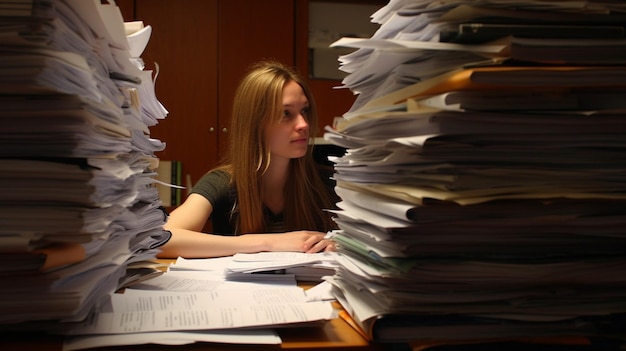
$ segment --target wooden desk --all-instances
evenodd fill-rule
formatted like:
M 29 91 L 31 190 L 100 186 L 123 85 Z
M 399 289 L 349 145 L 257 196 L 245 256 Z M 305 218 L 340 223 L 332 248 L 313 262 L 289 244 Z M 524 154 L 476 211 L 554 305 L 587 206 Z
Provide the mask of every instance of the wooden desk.
M 141 351 L 156 350 L 181 350 L 202 351 L 225 350 L 318 350 L 322 349 L 337 350 L 381 350 L 388 349 L 381 345 L 370 343 L 342 319 L 338 318 L 323 322 L 321 326 L 305 327 L 277 328 L 278 333 L 283 341 L 281 345 L 257 345 L 198 343 L 181 346 L 154 345 L 152 344 L 132 346 L 124 346 L 88 349 L 86 350 L 97 351 L 108 350 L 112 351 L 129 350 Z M 62 351 L 62 337 L 32 334 L 8 333 L 0 333 L 0 343 L 2 350 L 37 351 Z M 335 308 L 342 309 L 338 303 L 334 303 Z M 157 260 L 166 263 L 173 260 Z M 306 289 L 309 285 L 301 285 Z
M 278 329 L 278 333 L 283 341 L 281 345 L 255 345 L 198 343 L 180 346 L 155 345 L 149 344 L 87 349 L 93 351 L 101 351 L 105 350 L 116 351 L 124 350 L 141 351 L 165 350 L 206 351 L 229 350 L 321 350 L 325 349 L 332 350 L 384 350 L 383 345 L 371 344 L 365 340 L 345 322 L 340 319 L 334 319 L 323 323 L 321 327 L 299 327 Z M 62 351 L 62 338 L 53 336 L 26 334 L 0 334 L 2 350 L 10 351 Z

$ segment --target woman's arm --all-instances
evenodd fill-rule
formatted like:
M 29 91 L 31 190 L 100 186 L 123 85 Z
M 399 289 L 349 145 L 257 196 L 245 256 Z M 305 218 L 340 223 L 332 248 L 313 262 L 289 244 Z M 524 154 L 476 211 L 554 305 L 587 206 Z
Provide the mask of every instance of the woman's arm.
M 179 257 L 194 258 L 219 257 L 233 255 L 237 253 L 253 253 L 265 251 L 283 251 L 314 252 L 335 250 L 331 241 L 324 239 L 325 233 L 310 231 L 298 231 L 279 234 L 251 234 L 236 236 L 225 236 L 202 233 L 203 228 L 213 210 L 211 203 L 201 195 L 191 194 L 182 205 L 172 211 L 164 228 L 172 232 L 172 237 L 161 249 L 160 258 L 175 258 Z

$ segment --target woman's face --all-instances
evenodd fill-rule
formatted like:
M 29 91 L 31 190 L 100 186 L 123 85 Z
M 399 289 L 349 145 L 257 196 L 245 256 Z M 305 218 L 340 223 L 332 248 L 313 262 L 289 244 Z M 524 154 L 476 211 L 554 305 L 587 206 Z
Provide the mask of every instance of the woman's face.
M 272 158 L 280 157 L 288 159 L 301 157 L 305 155 L 308 147 L 309 133 L 308 117 L 309 109 L 309 103 L 300 85 L 293 81 L 289 81 L 284 87 L 282 104 L 283 110 L 282 115 L 278 122 L 270 125 L 266 128 L 265 135 L 267 141 L 268 141 Z

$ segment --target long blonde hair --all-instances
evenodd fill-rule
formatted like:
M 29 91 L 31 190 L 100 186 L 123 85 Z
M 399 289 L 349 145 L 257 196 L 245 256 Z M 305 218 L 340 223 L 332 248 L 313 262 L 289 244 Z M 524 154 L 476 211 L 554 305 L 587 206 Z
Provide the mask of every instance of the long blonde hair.
M 270 150 L 264 133 L 265 127 L 277 121 L 282 115 L 283 88 L 289 82 L 294 81 L 300 85 L 309 103 L 309 114 L 308 121 L 311 139 L 316 135 L 318 124 L 316 106 L 311 92 L 306 84 L 294 70 L 280 63 L 272 61 L 263 61 L 254 65 L 241 82 L 236 91 L 233 104 L 233 110 L 230 123 L 229 150 L 225 164 L 221 168 L 227 170 L 231 175 L 231 181 L 237 190 L 237 202 L 233 214 L 237 220 L 237 234 L 266 232 L 268 227 L 264 220 L 261 192 L 261 175 L 269 168 L 270 158 Z M 311 145 L 304 157 L 290 160 L 289 175 L 284 191 L 284 221 L 286 230 L 315 230 L 325 232 L 335 227 L 330 215 L 325 209 L 334 207 L 328 193 L 320 190 L 325 188 L 313 159 Z

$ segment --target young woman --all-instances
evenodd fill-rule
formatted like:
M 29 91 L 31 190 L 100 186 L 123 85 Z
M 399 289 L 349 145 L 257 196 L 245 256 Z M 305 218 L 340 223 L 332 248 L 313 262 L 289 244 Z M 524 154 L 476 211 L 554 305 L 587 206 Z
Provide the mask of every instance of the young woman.
M 265 251 L 293 251 L 310 253 L 335 250 L 334 243 L 325 238 L 326 232 L 334 228 L 334 223 L 326 209 L 333 208 L 332 191 L 321 179 L 312 157 L 310 139 L 318 126 L 314 100 L 304 81 L 291 69 L 277 62 L 260 62 L 246 75 L 236 91 L 229 133 L 230 147 L 226 163 L 204 175 L 183 203 L 171 213 L 164 229 L 172 231 L 172 239 L 162 247 L 161 257 L 215 257 Z M 213 234 L 207 234 L 202 231 L 208 219 L 212 220 Z

